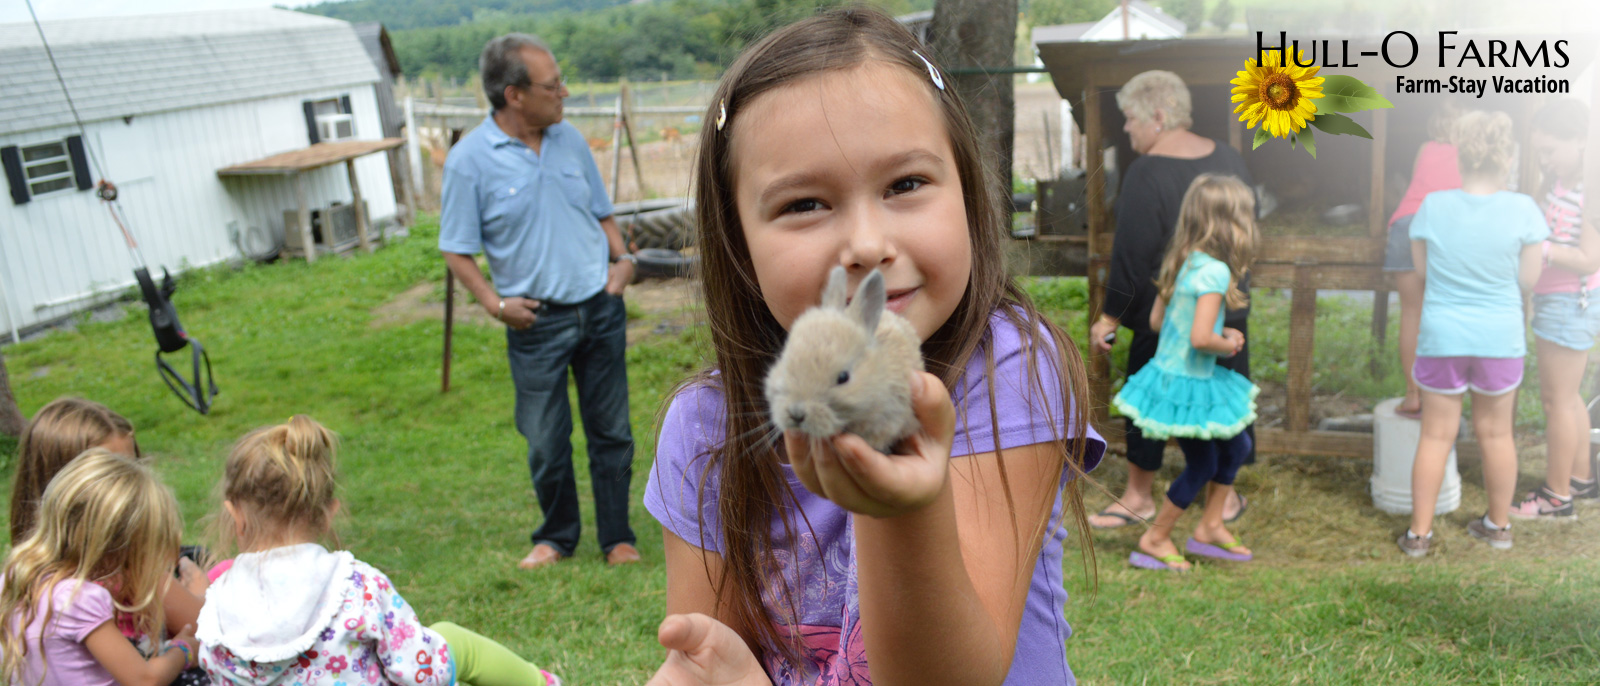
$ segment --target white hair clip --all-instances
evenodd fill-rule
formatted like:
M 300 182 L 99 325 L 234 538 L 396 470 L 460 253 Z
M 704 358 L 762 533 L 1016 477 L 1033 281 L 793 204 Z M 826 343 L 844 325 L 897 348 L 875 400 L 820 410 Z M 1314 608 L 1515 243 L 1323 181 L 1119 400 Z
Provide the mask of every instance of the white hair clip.
M 919 51 L 913 50 L 913 54 L 923 61 L 928 70 L 934 85 L 941 90 L 945 90 L 945 83 L 943 78 L 938 69 L 925 57 Z
M 727 119 L 727 112 L 724 100 L 719 101 L 718 113 L 715 124 L 717 131 L 722 131 L 725 126 Z

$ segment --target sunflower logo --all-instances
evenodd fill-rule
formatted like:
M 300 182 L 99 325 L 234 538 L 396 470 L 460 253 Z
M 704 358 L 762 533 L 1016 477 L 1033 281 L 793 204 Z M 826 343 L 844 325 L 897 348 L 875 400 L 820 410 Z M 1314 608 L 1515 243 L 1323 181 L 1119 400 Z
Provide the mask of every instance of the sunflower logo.
M 1302 130 L 1316 116 L 1316 105 L 1311 101 L 1325 97 L 1321 88 L 1325 79 L 1317 76 L 1318 66 L 1302 67 L 1292 63 L 1282 64 L 1284 51 L 1274 51 L 1263 56 L 1263 63 L 1258 66 L 1255 60 L 1246 60 L 1245 67 L 1230 83 L 1234 84 L 1232 101 L 1238 103 L 1234 113 L 1244 112 L 1239 120 L 1248 122 L 1247 128 L 1254 128 L 1260 122 L 1272 137 L 1285 138 Z
M 1316 155 L 1314 128 L 1330 135 L 1356 135 L 1370 139 L 1371 135 L 1351 118 L 1340 114 L 1382 108 L 1392 108 L 1392 104 L 1373 88 L 1353 77 L 1337 75 L 1320 76 L 1318 65 L 1300 66 L 1305 54 L 1299 51 L 1295 60 L 1286 62 L 1287 50 L 1274 50 L 1262 55 L 1260 64 L 1254 59 L 1248 59 L 1230 82 L 1233 86 L 1231 101 L 1237 104 L 1233 111 L 1249 129 L 1256 129 L 1253 147 L 1258 147 L 1271 138 L 1288 138 L 1292 146 L 1302 143 L 1314 159 Z

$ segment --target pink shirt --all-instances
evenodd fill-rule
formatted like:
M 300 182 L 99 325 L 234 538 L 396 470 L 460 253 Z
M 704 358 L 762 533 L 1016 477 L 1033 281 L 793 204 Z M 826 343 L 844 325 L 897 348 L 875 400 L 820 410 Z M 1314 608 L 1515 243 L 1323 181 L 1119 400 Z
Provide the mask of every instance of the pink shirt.
M 114 610 L 111 594 L 98 584 L 69 579 L 56 583 L 50 594 L 41 599 L 36 617 L 27 629 L 25 636 L 28 652 L 21 679 L 22 684 L 46 686 L 118 686 L 111 675 L 90 653 L 83 641 L 98 627 L 113 620 Z M 48 628 L 43 625 L 48 603 L 53 610 Z
M 1456 146 L 1429 140 L 1419 150 L 1413 174 L 1405 195 L 1389 221 L 1391 225 L 1400 218 L 1417 212 L 1427 194 L 1437 191 L 1461 188 L 1462 183 L 1459 172 Z
M 1544 206 L 1545 220 L 1551 232 L 1549 242 L 1576 247 L 1579 243 L 1583 197 L 1582 187 L 1570 189 L 1564 187 L 1558 181 L 1546 196 Z M 1534 294 L 1575 293 L 1600 287 L 1600 271 L 1583 276 L 1555 266 L 1547 265 L 1542 271 L 1539 279 L 1534 288 Z

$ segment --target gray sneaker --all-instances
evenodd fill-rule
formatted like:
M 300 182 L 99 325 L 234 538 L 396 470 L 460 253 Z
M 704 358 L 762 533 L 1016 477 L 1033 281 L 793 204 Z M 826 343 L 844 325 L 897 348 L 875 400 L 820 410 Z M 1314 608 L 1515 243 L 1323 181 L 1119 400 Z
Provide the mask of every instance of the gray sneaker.
M 1467 527 L 1470 534 L 1474 537 L 1484 541 L 1491 547 L 1500 550 L 1507 550 L 1513 547 L 1512 533 L 1509 527 L 1496 530 L 1488 528 L 1484 523 L 1483 518 L 1479 517 L 1472 520 Z
M 1424 557 L 1431 552 L 1432 536 L 1414 536 L 1409 529 L 1397 540 L 1398 546 L 1402 552 L 1413 557 Z

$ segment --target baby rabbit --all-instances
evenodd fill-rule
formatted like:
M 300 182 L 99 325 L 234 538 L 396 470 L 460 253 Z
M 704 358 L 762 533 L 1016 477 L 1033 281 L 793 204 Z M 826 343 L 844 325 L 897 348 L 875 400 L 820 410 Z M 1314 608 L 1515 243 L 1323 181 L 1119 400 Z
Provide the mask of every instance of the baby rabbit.
M 835 267 L 831 272 L 818 307 L 810 308 L 794 321 L 783 351 L 766 377 L 766 396 L 774 425 L 781 430 L 797 429 L 813 438 L 826 438 L 844 432 L 854 433 L 880 452 L 887 453 L 898 441 L 920 430 L 910 402 L 910 372 L 923 370 L 920 341 L 912 324 L 897 314 L 885 311 L 886 287 L 883 275 L 875 269 L 859 284 L 855 297 L 846 306 L 847 274 L 843 267 Z

